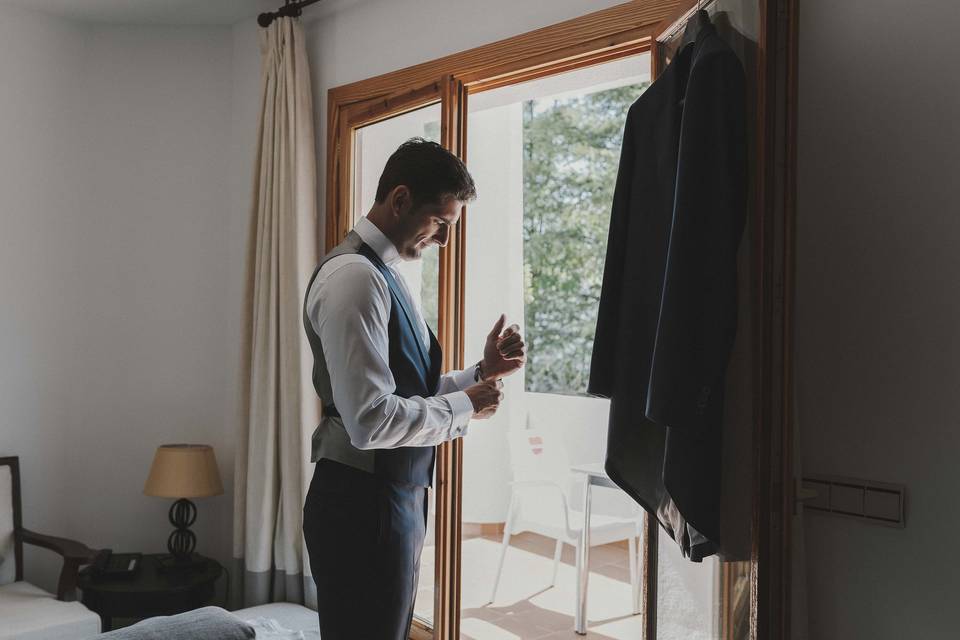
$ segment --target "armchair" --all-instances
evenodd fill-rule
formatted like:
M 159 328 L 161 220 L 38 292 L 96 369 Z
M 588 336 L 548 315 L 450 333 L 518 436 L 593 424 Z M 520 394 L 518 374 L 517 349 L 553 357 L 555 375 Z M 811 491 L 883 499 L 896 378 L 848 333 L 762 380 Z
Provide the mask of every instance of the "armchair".
M 0 457 L 0 618 L 5 622 L 0 628 L 0 640 L 11 638 L 28 638 L 38 640 L 70 637 L 78 640 L 96 635 L 100 630 L 100 618 L 75 600 L 79 567 L 92 561 L 97 552 L 76 541 L 37 533 L 22 527 L 21 490 L 18 457 Z M 55 596 L 23 580 L 23 547 L 25 543 L 52 550 L 64 558 Z

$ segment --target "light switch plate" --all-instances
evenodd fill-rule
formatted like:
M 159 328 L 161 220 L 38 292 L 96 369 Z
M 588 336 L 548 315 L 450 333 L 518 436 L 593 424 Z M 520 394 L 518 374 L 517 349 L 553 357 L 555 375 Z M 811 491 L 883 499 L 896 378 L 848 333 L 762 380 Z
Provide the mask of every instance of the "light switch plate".
M 905 485 L 839 476 L 808 474 L 803 477 L 802 484 L 804 489 L 816 492 L 816 496 L 803 500 L 804 509 L 810 512 L 827 513 L 844 517 L 850 517 L 877 524 L 901 528 L 905 526 Z
M 850 515 L 862 516 L 864 513 L 863 507 L 864 503 L 864 486 L 854 486 L 843 483 L 835 482 L 831 486 L 829 507 L 830 511 Z
M 902 494 L 891 491 L 871 488 L 867 488 L 865 492 L 864 501 L 864 515 L 871 518 L 875 518 L 892 522 L 898 522 L 902 520 L 901 498 Z
M 829 510 L 830 500 L 830 483 L 826 482 L 821 482 L 804 478 L 802 488 L 812 492 L 812 496 L 804 500 L 804 505 L 811 508 L 815 508 L 825 510 Z

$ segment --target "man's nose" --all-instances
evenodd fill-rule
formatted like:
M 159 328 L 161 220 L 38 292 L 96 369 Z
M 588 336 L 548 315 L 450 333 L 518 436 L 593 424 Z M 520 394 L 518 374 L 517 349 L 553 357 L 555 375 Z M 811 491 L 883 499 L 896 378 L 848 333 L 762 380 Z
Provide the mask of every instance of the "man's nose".
M 434 237 L 439 245 L 439 246 L 444 247 L 447 245 L 449 238 L 449 227 L 443 224 L 438 230 Z

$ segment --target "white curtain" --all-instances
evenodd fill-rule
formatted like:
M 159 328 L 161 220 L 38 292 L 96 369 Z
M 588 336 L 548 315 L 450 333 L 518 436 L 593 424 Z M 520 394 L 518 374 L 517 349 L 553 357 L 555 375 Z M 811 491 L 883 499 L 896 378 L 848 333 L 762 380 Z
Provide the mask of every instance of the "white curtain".
M 311 89 L 303 29 L 298 19 L 281 18 L 260 31 L 261 65 L 261 100 L 253 185 L 249 243 L 247 252 L 245 324 L 241 378 L 243 382 L 235 475 L 234 542 L 231 600 L 242 607 L 283 600 L 316 606 L 313 582 L 308 569 L 302 533 L 302 507 L 309 480 L 309 437 L 319 418 L 319 406 L 311 384 L 309 349 L 301 322 L 302 296 L 317 259 L 316 206 L 316 170 Z

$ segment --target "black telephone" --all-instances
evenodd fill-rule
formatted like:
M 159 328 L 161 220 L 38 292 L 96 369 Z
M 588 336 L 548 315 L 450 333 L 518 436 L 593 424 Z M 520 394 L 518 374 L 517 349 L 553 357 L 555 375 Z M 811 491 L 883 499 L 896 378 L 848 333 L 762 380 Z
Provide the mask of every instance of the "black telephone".
M 142 553 L 125 553 L 115 554 L 109 549 L 103 549 L 98 553 L 93 562 L 91 568 L 91 572 L 98 577 L 133 577 L 138 572 L 142 557 Z

